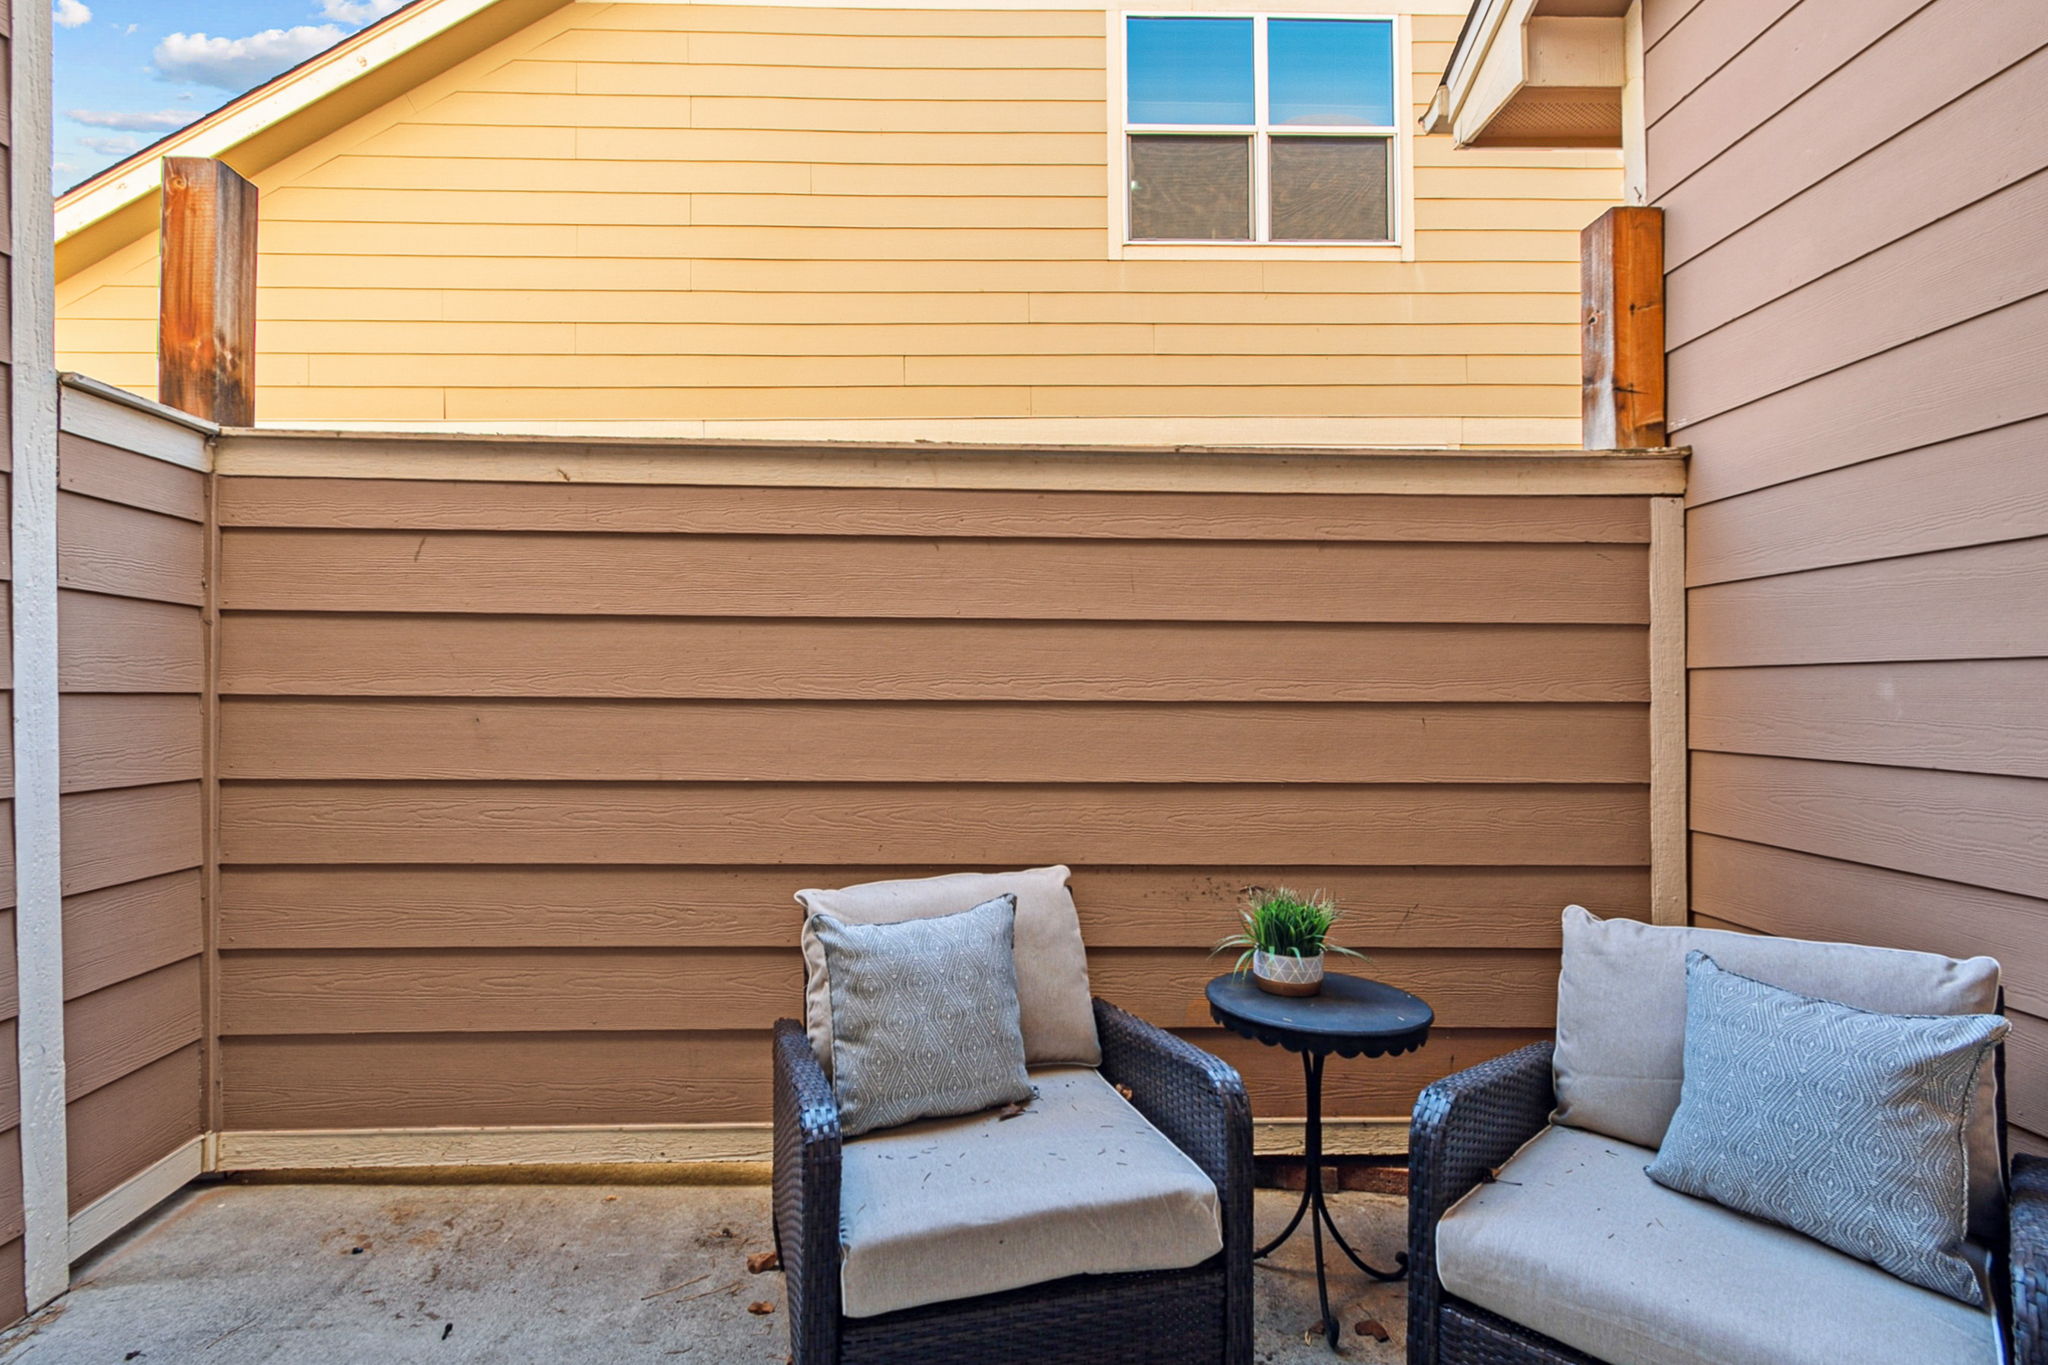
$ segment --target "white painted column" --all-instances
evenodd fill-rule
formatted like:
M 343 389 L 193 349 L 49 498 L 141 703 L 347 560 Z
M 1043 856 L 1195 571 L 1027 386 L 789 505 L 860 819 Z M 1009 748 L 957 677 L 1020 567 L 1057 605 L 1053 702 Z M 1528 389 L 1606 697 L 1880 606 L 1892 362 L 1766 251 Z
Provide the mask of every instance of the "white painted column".
M 13 735 L 21 1155 L 27 1303 L 33 1311 L 69 1286 L 69 1225 L 62 971 L 62 901 L 59 839 L 57 550 L 56 533 L 58 394 L 54 363 L 53 225 L 51 187 L 51 7 L 47 0 L 9 0 L 12 28 L 10 191 L 13 210 L 11 274 L 12 340 Z

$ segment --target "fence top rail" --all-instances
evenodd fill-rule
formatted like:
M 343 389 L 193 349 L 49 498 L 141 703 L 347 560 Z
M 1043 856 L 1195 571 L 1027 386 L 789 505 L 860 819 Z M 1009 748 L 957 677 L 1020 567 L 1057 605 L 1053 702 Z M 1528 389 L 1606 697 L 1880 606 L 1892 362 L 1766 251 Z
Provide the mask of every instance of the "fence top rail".
M 1069 491 L 1651 496 L 1684 493 L 1687 453 L 1684 449 L 1614 450 L 1416 449 L 1302 447 L 981 445 L 644 437 L 569 437 L 258 428 L 223 430 L 215 440 L 215 467 L 223 476 L 675 485 L 1064 490 Z

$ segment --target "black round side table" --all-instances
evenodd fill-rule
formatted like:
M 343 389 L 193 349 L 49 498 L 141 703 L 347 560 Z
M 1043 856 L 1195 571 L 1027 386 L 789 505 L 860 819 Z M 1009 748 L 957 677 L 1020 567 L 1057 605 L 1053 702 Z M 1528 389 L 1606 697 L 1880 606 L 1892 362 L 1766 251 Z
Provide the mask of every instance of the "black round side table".
M 1400 1253 L 1393 1271 L 1381 1271 L 1365 1262 L 1340 1234 L 1328 1209 L 1323 1188 L 1321 1092 L 1325 1058 L 1332 1053 L 1344 1057 L 1395 1055 L 1415 1050 L 1425 1042 L 1434 1017 L 1430 1006 L 1412 994 L 1367 978 L 1338 974 L 1325 975 L 1319 996 L 1281 997 L 1262 991 L 1249 975 L 1230 974 L 1213 979 L 1205 989 L 1212 1017 L 1221 1026 L 1244 1037 L 1302 1054 L 1306 1093 L 1305 1159 L 1307 1164 L 1302 1201 L 1281 1233 L 1253 1255 L 1262 1259 L 1287 1240 L 1310 1211 L 1319 1299 L 1326 1339 L 1333 1350 L 1338 1346 L 1339 1327 L 1329 1308 L 1322 1238 L 1324 1228 L 1355 1266 L 1379 1281 L 1399 1281 L 1409 1270 L 1407 1253 Z

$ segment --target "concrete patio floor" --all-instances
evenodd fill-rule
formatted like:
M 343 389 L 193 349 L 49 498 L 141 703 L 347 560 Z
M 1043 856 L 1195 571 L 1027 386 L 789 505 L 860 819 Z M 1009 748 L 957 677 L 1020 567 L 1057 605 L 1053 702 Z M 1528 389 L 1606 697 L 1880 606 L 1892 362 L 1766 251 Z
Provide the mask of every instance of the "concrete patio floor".
M 771 1247 L 765 1185 L 228 1183 L 193 1187 L 79 1267 L 70 1294 L 0 1339 L 4 1365 L 133 1365 L 375 1362 L 379 1365 L 534 1362 L 562 1365 L 635 1360 L 780 1365 L 788 1351 L 780 1274 L 748 1274 L 746 1256 Z M 1317 1317 L 1310 1242 L 1300 1233 L 1258 1272 L 1258 1361 L 1306 1365 L 1334 1358 L 1312 1329 Z M 1403 1347 L 1402 1285 L 1376 1285 L 1340 1260 L 1330 1287 L 1345 1330 L 1341 1359 L 1392 1364 Z M 1398 1197 L 1348 1193 L 1331 1196 L 1339 1224 L 1367 1258 L 1389 1264 L 1403 1240 L 1406 1210 Z M 1299 1195 L 1261 1190 L 1256 1205 L 1262 1236 L 1279 1230 Z M 1362 1318 L 1378 1319 L 1393 1336 L 1383 1345 L 1352 1330 Z M 775 1305 L 768 1315 L 748 1312 L 756 1301 Z

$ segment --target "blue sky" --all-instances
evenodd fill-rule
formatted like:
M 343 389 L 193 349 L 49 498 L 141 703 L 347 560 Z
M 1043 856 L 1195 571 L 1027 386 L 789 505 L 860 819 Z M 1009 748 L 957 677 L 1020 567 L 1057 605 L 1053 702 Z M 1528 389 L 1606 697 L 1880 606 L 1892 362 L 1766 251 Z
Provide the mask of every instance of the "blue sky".
M 55 119 L 54 182 L 60 192 L 401 6 L 405 0 L 53 0 Z

